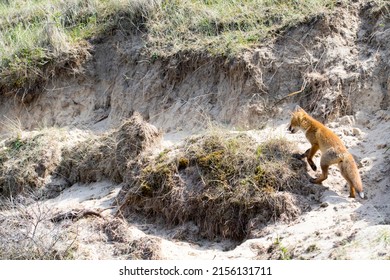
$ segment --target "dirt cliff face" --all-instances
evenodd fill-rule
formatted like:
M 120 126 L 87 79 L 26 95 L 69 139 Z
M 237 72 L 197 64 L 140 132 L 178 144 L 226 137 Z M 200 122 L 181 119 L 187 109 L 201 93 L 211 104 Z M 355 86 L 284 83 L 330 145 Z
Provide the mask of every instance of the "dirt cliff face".
M 151 57 L 142 54 L 143 43 L 141 34 L 124 35 L 120 33 L 95 41 L 91 58 L 85 65 L 83 74 L 71 77 L 64 77 L 48 82 L 41 93 L 30 101 L 24 103 L 8 97 L 2 97 L 0 111 L 2 118 L 18 119 L 24 127 L 30 129 L 38 126 L 67 125 L 95 128 L 109 128 L 117 125 L 137 111 L 148 121 L 166 131 L 202 127 L 213 121 L 243 128 L 259 128 L 273 115 L 285 110 L 292 103 L 298 103 L 322 120 L 346 114 L 350 115 L 361 111 L 370 112 L 388 108 L 390 85 L 389 75 L 390 37 L 389 29 L 390 21 L 385 9 L 380 10 L 375 5 L 358 3 L 336 9 L 332 14 L 320 15 L 285 31 L 271 40 L 234 58 L 217 57 L 204 53 L 180 53 L 168 58 Z

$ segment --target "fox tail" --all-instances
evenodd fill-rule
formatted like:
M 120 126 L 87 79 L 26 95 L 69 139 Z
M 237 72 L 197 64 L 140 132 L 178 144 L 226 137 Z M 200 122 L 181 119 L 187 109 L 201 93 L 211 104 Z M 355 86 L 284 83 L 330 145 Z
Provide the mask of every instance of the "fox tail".
M 365 196 L 363 189 L 361 178 L 355 161 L 352 155 L 350 154 L 349 154 L 344 157 L 343 161 L 339 163 L 339 167 L 342 175 L 346 180 L 348 183 L 350 187 L 350 195 L 351 197 L 355 197 L 355 189 L 362 200 Z

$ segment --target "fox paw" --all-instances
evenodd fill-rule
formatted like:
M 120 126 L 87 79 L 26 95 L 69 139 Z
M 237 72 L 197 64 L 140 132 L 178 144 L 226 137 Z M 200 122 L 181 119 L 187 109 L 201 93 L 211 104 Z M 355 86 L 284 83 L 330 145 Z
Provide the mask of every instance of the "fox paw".
M 358 192 L 358 194 L 361 199 L 365 199 L 365 196 L 364 192 Z M 354 193 L 352 194 L 351 192 L 349 197 L 351 198 L 355 198 L 355 194 Z
M 312 168 L 313 171 L 317 171 L 317 168 L 315 164 L 313 163 L 309 163 L 311 168 Z

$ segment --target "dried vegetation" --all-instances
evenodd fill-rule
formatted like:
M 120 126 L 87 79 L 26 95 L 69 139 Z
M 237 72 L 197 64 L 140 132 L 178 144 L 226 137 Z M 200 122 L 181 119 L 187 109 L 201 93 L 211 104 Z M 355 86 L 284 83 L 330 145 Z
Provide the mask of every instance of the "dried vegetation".
M 76 242 L 77 234 L 68 227 L 61 227 L 55 224 L 51 223 L 52 211 L 41 202 L 35 202 L 32 195 L 19 200 L 2 200 L 0 207 L 2 210 L 0 213 L 0 259 L 35 260 L 52 259 L 61 260 L 74 258 L 73 254 L 77 247 Z

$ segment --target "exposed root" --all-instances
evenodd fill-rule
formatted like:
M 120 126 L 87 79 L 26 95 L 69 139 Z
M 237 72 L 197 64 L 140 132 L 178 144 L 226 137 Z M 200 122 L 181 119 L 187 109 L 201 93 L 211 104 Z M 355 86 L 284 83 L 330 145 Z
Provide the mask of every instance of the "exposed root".
M 90 216 L 94 216 L 99 217 L 104 219 L 104 216 L 99 212 L 93 210 L 83 209 L 82 210 L 78 209 L 73 209 L 64 213 L 60 213 L 51 218 L 50 221 L 54 223 L 58 223 L 64 220 L 68 220 L 77 221 L 85 217 Z

